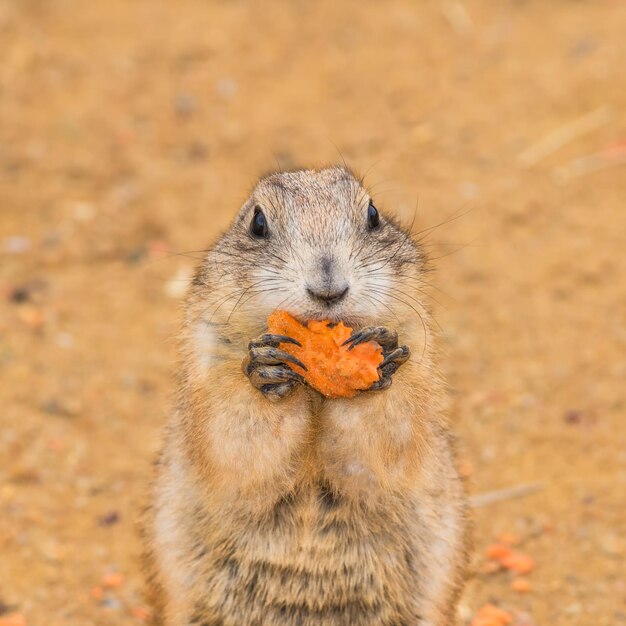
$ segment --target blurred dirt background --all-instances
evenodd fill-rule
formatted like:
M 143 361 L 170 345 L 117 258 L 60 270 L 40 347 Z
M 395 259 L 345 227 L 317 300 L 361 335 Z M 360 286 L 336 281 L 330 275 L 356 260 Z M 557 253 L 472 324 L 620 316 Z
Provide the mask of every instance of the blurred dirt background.
M 461 604 L 465 624 L 488 601 L 512 613 L 516 625 L 612 625 L 626 623 L 626 440 L 624 422 L 626 406 L 626 4 L 618 0 L 367 2 L 128 1 L 0 0 L 0 624 L 37 626 L 132 625 L 145 621 L 136 523 L 170 400 L 180 299 L 196 256 L 231 219 L 258 174 L 273 168 L 346 161 L 366 177 L 379 204 L 411 222 L 417 205 L 415 231 L 452 219 L 427 238 L 438 269 L 432 295 L 442 337 L 442 362 L 451 386 L 451 418 L 460 440 L 461 465 L 472 495 L 529 485 L 534 493 L 501 499 L 475 509 L 475 572 Z M 521 584 L 485 559 L 485 549 L 503 534 L 536 563 Z

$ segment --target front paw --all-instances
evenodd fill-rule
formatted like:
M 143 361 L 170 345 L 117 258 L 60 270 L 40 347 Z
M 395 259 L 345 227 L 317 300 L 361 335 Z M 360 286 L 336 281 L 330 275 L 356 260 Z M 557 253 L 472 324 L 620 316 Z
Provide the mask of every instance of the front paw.
M 275 402 L 289 395 L 298 384 L 307 384 L 302 376 L 290 368 L 286 363 L 292 363 L 306 370 L 306 366 L 295 357 L 277 348 L 280 343 L 287 343 L 300 344 L 292 338 L 280 335 L 265 333 L 248 344 L 248 354 L 244 359 L 242 365 L 243 372 L 249 379 L 252 385 L 263 393 L 265 397 L 271 401 Z
M 408 360 L 410 353 L 408 346 L 399 346 L 397 332 L 383 327 L 367 327 L 351 335 L 343 345 L 349 345 L 349 351 L 358 344 L 370 341 L 374 341 L 382 347 L 384 358 L 378 368 L 380 375 L 379 380 L 373 383 L 366 391 L 378 391 L 388 388 L 392 383 L 392 376 L 402 364 Z

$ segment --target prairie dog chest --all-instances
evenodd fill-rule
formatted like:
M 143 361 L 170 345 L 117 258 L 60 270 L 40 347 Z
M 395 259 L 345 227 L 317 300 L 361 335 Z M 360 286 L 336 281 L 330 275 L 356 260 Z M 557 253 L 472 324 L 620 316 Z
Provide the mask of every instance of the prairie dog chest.
M 398 614 L 398 604 L 406 589 L 417 584 L 413 554 L 406 536 L 406 526 L 399 524 L 396 511 L 393 515 L 380 511 L 362 511 L 334 494 L 326 483 L 319 481 L 280 501 L 261 518 L 237 526 L 221 545 L 222 549 L 212 555 L 210 570 L 212 596 L 229 605 L 223 609 L 239 614 L 244 623 L 252 623 L 256 612 L 274 612 L 279 624 L 282 614 L 287 624 L 297 615 L 306 624 L 336 623 L 337 615 L 347 623 L 384 624 Z

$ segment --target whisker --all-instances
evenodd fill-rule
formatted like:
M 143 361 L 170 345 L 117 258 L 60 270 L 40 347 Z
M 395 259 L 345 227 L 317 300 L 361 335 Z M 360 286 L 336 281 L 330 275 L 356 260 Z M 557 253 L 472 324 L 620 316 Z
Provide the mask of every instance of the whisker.
M 361 296 L 365 298 L 382 305 L 387 308 L 390 312 L 398 321 L 400 324 L 400 319 L 396 312 L 386 303 L 382 300 L 374 297 L 371 293 L 367 292 Z
M 444 304 L 437 299 L 431 294 L 429 294 L 423 290 L 419 286 L 419 281 L 405 275 L 400 275 L 400 277 L 408 279 L 406 282 L 413 288 L 421 294 L 431 299 L 443 308 L 447 308 Z M 404 283 L 400 281 L 398 277 L 392 276 L 391 280 L 403 286 L 404 286 Z M 419 301 L 415 297 L 408 294 L 399 289 L 400 293 L 404 293 L 409 297 L 410 297 L 419 303 Z
M 262 284 L 266 283 L 268 279 L 263 279 L 256 282 L 245 288 L 241 295 L 235 304 L 233 308 L 229 314 L 226 320 L 227 324 L 229 322 L 232 315 L 238 306 L 245 294 L 255 287 Z
M 428 308 L 419 299 L 412 295 L 396 287 L 391 288 L 386 285 L 378 283 L 371 281 L 369 284 L 382 291 L 386 293 L 391 292 L 398 292 L 411 300 L 424 311 L 424 312 L 429 318 L 433 316 L 432 315 Z
M 428 287 L 434 289 L 438 291 L 443 295 L 452 300 L 456 302 L 459 302 L 458 298 L 448 293 L 433 283 L 423 281 L 420 282 L 426 287 Z M 429 297 L 433 297 L 433 296 L 429 294 Z M 424 291 L 425 295 L 426 294 L 428 293 Z
M 415 312 L 419 319 L 423 329 L 424 343 L 422 354 L 423 358 L 428 342 L 428 329 L 427 325 L 419 311 L 412 305 L 396 295 L 389 291 L 386 291 L 382 294 L 393 298 L 404 304 Z
M 239 288 L 232 292 L 225 297 L 219 300 L 216 307 L 212 312 L 208 322 L 209 324 L 213 319 L 213 318 L 221 306 L 227 302 L 227 301 L 241 293 L 242 288 Z
M 440 227 L 448 224 L 461 218 L 470 213 L 474 209 L 471 207 L 462 213 L 458 213 L 465 207 L 462 206 L 456 211 L 448 218 L 439 223 L 415 233 L 415 237 L 419 237 L 422 233 L 426 233 L 423 237 L 416 240 L 419 243 L 424 239 L 434 230 Z

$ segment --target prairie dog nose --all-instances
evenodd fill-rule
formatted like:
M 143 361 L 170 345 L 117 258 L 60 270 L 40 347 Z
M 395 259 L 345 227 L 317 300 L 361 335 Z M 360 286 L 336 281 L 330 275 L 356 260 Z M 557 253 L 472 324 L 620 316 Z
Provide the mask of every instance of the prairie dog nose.
M 347 285 L 338 288 L 318 289 L 312 289 L 311 287 L 307 287 L 307 292 L 313 299 L 326 305 L 336 304 L 345 298 L 349 290 L 349 286 Z
M 327 256 L 323 256 L 320 262 L 322 273 L 326 276 L 331 277 L 333 272 L 333 266 L 334 264 L 331 258 Z
M 341 268 L 338 264 L 336 259 L 332 253 L 328 252 L 319 256 L 317 262 L 314 268 L 314 275 L 307 281 L 306 290 L 309 296 L 314 300 L 327 306 L 333 305 L 344 299 L 349 290 L 349 283 L 343 275 Z

